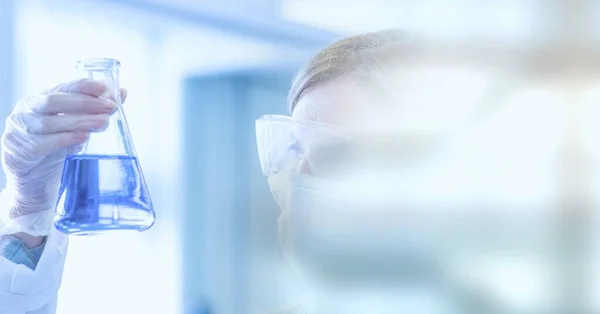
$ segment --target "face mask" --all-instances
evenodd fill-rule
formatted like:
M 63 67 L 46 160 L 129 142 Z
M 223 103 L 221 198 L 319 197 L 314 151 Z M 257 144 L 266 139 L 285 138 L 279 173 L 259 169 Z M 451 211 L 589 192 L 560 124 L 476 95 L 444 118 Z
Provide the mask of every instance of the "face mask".
M 425 217 L 410 216 L 407 206 L 412 206 L 410 200 L 400 199 L 394 191 L 399 186 L 380 178 L 363 176 L 356 180 L 336 181 L 316 178 L 306 175 L 299 174 L 291 176 L 269 178 L 269 183 L 284 216 L 283 229 L 285 241 L 284 248 L 307 276 L 322 283 L 338 285 L 377 285 L 390 283 L 426 280 L 432 280 L 439 271 L 435 265 L 435 227 L 420 224 Z
M 441 289 L 444 273 L 435 257 L 440 251 L 435 246 L 439 239 L 434 232 L 417 223 L 427 217 L 411 217 L 407 208 L 412 202 L 400 199 L 391 187 L 399 186 L 388 180 L 363 177 L 359 180 L 337 181 L 316 178 L 306 175 L 270 177 L 269 183 L 283 211 L 285 239 L 283 245 L 293 266 L 317 296 L 317 310 L 310 313 L 386 313 L 411 312 L 439 314 L 455 313 L 451 298 Z

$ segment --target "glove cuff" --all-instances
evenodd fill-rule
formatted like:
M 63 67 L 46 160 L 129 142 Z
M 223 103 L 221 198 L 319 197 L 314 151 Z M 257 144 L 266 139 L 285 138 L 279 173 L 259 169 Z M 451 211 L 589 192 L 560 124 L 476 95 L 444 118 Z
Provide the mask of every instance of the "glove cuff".
M 51 209 L 42 211 L 20 216 L 15 215 L 18 210 L 15 205 L 16 201 L 15 196 L 8 189 L 4 189 L 0 194 L 0 235 L 7 235 L 22 232 L 34 236 L 47 236 L 51 231 L 55 210 Z

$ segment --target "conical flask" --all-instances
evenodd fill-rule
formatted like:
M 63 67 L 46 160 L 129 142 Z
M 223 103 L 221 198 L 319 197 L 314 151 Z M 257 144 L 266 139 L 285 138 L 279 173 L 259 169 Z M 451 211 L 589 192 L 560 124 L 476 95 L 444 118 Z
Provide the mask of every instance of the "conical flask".
M 109 88 L 104 97 L 116 100 L 119 109 L 111 116 L 107 129 L 99 133 L 93 133 L 80 150 L 66 156 L 57 205 L 57 212 L 54 222 L 57 229 L 65 234 L 83 235 L 101 233 L 117 230 L 126 230 L 143 231 L 148 229 L 154 224 L 155 214 L 140 165 L 136 154 L 122 107 L 119 89 L 119 75 L 120 61 L 113 59 L 89 59 L 78 62 L 77 68 L 86 78 L 104 82 Z

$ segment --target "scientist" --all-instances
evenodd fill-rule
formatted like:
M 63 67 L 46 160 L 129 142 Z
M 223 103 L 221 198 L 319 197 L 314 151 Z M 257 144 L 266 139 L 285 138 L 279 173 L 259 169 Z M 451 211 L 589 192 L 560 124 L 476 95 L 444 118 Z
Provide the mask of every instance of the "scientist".
M 292 117 L 267 116 L 257 122 L 257 140 L 262 167 L 274 196 L 281 208 L 280 230 L 281 242 L 285 252 L 300 274 L 327 298 L 334 300 L 335 296 L 327 293 L 358 283 L 365 286 L 369 283 L 382 284 L 392 278 L 398 268 L 398 256 L 388 254 L 397 242 L 394 234 L 377 235 L 392 242 L 376 248 L 368 243 L 360 249 L 350 232 L 359 231 L 354 226 L 366 224 L 364 213 L 382 215 L 377 225 L 386 220 L 386 208 L 378 212 L 373 204 L 362 204 L 360 200 L 340 203 L 340 195 L 356 197 L 357 189 L 335 190 L 327 181 L 349 174 L 344 171 L 352 168 L 352 163 L 378 159 L 375 164 L 383 164 L 380 157 L 397 160 L 398 151 L 385 152 L 374 159 L 361 153 L 370 142 L 351 142 L 352 134 L 343 130 L 378 132 L 382 130 L 365 130 L 371 127 L 395 127 L 410 120 L 411 107 L 395 105 L 394 95 L 399 92 L 394 76 L 398 58 L 406 51 L 404 34 L 399 31 L 383 31 L 346 38 L 320 51 L 298 75 L 291 88 L 289 100 Z M 85 142 L 90 133 L 105 129 L 110 114 L 115 111 L 115 103 L 99 97 L 106 91 L 100 83 L 83 80 L 61 85 L 43 94 L 20 101 L 9 117 L 2 140 L 2 161 L 7 180 L 6 186 L 0 195 L 0 234 L 2 238 L 2 256 L 0 260 L 0 313 L 19 314 L 52 314 L 56 311 L 57 294 L 61 281 L 68 239 L 51 226 L 65 154 Z M 334 304 L 335 311 L 361 311 L 358 303 L 343 309 Z M 409 312 L 436 313 L 420 308 L 412 308 Z M 353 208 L 357 216 L 338 210 Z M 332 240 L 332 230 L 344 236 Z M 385 313 L 372 308 L 361 313 Z M 370 186 L 392 186 L 379 181 Z M 328 200 L 321 197 L 328 193 L 336 197 Z M 377 151 L 390 145 L 369 148 Z M 417 260 L 413 264 L 423 266 L 425 262 Z M 365 261 L 364 256 L 374 257 Z M 311 309 L 318 312 L 318 306 Z
M 445 94 L 455 77 L 449 76 L 434 80 L 421 69 L 410 67 L 424 60 L 425 55 L 416 53 L 421 46 L 411 43 L 402 31 L 391 30 L 349 37 L 333 44 L 320 52 L 299 72 L 291 87 L 287 103 L 293 116 L 266 115 L 257 120 L 256 135 L 261 166 L 275 200 L 280 207 L 279 228 L 280 243 L 288 261 L 306 289 L 295 313 L 395 314 L 402 313 L 442 314 L 459 313 L 492 313 L 495 303 L 479 295 L 478 290 L 461 277 L 460 268 L 454 269 L 455 256 L 443 254 L 458 241 L 451 235 L 467 232 L 455 214 L 466 214 L 458 204 L 469 197 L 468 192 L 478 193 L 475 180 L 469 181 L 464 160 L 464 138 L 454 127 L 472 119 L 473 111 L 447 110 L 455 96 Z

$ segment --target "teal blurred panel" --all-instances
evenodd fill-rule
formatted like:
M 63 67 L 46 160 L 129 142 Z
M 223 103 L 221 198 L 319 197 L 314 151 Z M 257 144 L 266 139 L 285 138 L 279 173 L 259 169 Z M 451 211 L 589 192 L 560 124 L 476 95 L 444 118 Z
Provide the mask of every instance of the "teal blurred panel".
M 183 217 L 184 257 L 183 273 L 184 281 L 184 305 L 186 314 L 209 313 L 249 313 L 252 302 L 251 295 L 252 254 L 255 249 L 251 228 L 251 221 L 256 213 L 256 208 L 265 206 L 265 215 L 273 222 L 272 226 L 275 231 L 276 212 L 266 182 L 261 173 L 256 150 L 254 121 L 259 115 L 268 113 L 283 114 L 288 110 L 285 103 L 291 76 L 290 71 L 280 70 L 256 71 L 252 70 L 190 78 L 184 82 L 184 163 L 186 167 L 184 175 L 185 196 Z

